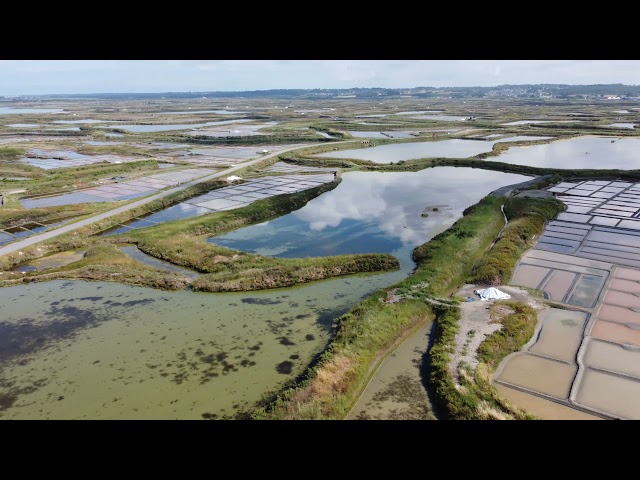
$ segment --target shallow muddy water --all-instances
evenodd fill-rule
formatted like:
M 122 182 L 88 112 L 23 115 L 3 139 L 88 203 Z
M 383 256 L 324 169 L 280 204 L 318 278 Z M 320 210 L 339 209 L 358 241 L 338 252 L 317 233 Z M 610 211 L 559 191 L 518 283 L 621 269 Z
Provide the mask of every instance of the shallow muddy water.
M 529 177 L 478 170 L 444 167 L 411 173 L 352 172 L 370 177 L 358 188 L 329 191 L 314 200 L 321 208 L 298 209 L 298 220 L 307 226 L 307 232 L 299 232 L 303 251 L 322 251 L 322 243 L 314 243 L 313 235 L 325 235 L 341 223 L 369 224 L 368 236 L 380 236 L 380 251 L 393 251 L 406 259 L 401 270 L 386 273 L 352 276 L 285 289 L 256 292 L 220 294 L 185 291 L 170 292 L 106 282 L 60 281 L 27 284 L 0 290 L 0 384 L 5 386 L 0 397 L 0 418 L 193 419 L 232 416 L 303 372 L 331 339 L 333 321 L 371 293 L 406 278 L 413 266 L 409 256 L 412 246 L 423 242 L 455 221 L 464 209 L 497 188 Z M 352 242 L 343 252 L 369 240 L 360 227 L 350 230 Z M 325 253 L 331 255 L 343 248 L 335 244 Z M 285 246 L 291 253 L 297 249 L 293 243 Z M 341 184 L 349 186 L 348 173 Z M 420 217 L 428 209 L 429 217 Z

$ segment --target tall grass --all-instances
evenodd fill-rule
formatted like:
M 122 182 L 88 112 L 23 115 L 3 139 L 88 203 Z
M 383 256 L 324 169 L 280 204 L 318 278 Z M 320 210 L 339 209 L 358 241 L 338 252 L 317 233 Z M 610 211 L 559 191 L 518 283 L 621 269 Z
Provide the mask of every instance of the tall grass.
M 536 236 L 541 234 L 547 221 L 553 218 L 564 209 L 563 204 L 554 199 L 547 199 L 514 197 L 506 200 L 504 210 L 509 222 L 491 250 L 484 256 L 474 270 L 469 279 L 470 283 L 476 283 L 495 286 L 507 283 L 518 260 L 526 249 L 530 248 Z
M 475 260 L 480 258 L 502 226 L 501 200 L 495 197 L 486 197 L 474 206 L 467 209 L 462 217 L 450 228 L 414 250 L 413 256 L 418 265 L 413 275 L 391 287 L 410 297 L 393 304 L 384 304 L 381 300 L 387 295 L 385 290 L 377 291 L 348 313 L 339 319 L 337 332 L 328 349 L 314 368 L 310 370 L 305 381 L 282 392 L 275 402 L 262 407 L 252 415 L 256 419 L 342 418 L 347 414 L 375 368 L 393 346 L 397 344 L 406 330 L 434 319 L 433 305 L 422 300 L 423 297 L 445 297 L 454 291 L 470 272 Z
M 284 389 L 273 402 L 261 406 L 251 415 L 254 419 L 344 418 L 380 360 L 401 337 L 404 328 L 435 319 L 437 326 L 435 342 L 430 352 L 430 383 L 439 405 L 449 418 L 533 418 L 502 399 L 491 385 L 490 368 L 484 363 L 474 372 L 466 368 L 461 377 L 465 383 L 457 388 L 447 366 L 454 351 L 460 311 L 448 298 L 470 275 L 475 264 L 481 259 L 505 223 L 500 208 L 506 199 L 489 195 L 475 205 L 466 209 L 462 217 L 450 228 L 414 250 L 413 257 L 418 266 L 414 274 L 391 288 L 406 296 L 401 302 L 389 305 L 381 302 L 387 292 L 379 290 L 338 320 L 338 330 L 329 347 L 301 383 Z M 507 210 L 512 214 L 525 217 L 536 212 L 551 215 L 557 210 L 554 202 L 535 199 L 516 199 Z M 528 333 L 515 332 L 509 327 L 506 335 L 517 337 L 513 342 L 498 342 L 496 357 L 518 346 Z M 517 307 L 517 314 L 524 310 L 528 320 L 535 324 L 535 312 L 526 305 Z M 518 316 L 512 320 L 506 319 L 508 326 L 517 325 Z M 424 300 L 436 298 L 446 304 L 440 305 Z
M 459 307 L 435 307 L 437 317 L 435 342 L 430 351 L 430 373 L 429 382 L 440 411 L 449 419 L 463 420 L 510 419 L 533 419 L 536 418 L 502 398 L 491 384 L 492 371 L 503 357 L 520 349 L 532 335 L 536 322 L 536 312 L 528 305 L 518 302 L 509 302 L 508 307 L 514 310 L 499 320 L 503 327 L 489 336 L 480 344 L 479 351 L 483 351 L 481 362 L 475 370 L 464 364 L 452 367 L 458 370 L 459 385 L 453 381 L 450 365 L 452 356 L 455 351 L 455 338 L 459 328 L 460 311 Z M 494 306 L 501 305 L 495 302 Z

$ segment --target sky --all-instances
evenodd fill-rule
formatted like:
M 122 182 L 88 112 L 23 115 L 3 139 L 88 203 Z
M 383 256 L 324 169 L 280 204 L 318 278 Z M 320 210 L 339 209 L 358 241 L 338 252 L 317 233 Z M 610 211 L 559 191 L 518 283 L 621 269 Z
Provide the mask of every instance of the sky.
M 0 60 L 0 96 L 87 93 L 141 93 L 269 90 L 274 89 L 308 89 L 387 88 L 489 86 L 509 84 L 528 84 L 555 83 L 580 85 L 620 83 L 630 85 L 640 85 L 640 60 Z

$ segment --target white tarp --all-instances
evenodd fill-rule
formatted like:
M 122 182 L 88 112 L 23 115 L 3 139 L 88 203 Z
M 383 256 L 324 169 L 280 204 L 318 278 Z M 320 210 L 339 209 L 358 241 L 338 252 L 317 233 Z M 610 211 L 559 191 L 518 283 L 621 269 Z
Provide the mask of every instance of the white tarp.
M 227 177 L 226 180 L 227 182 L 231 182 L 239 180 L 242 180 L 242 178 L 238 176 L 234 175 Z
M 510 295 L 497 289 L 493 287 L 488 288 L 476 290 L 475 293 L 480 296 L 480 300 L 485 301 L 483 300 L 498 299 L 509 299 Z

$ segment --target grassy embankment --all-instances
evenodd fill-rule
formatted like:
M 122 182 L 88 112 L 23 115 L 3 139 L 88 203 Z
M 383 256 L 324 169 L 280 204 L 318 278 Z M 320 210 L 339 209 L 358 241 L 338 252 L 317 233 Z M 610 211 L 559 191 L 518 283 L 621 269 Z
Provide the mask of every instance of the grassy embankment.
M 462 420 L 507 419 L 531 419 L 535 418 L 502 398 L 491 384 L 492 373 L 502 358 L 511 353 L 519 350 L 533 335 L 537 319 L 535 309 L 521 302 L 495 302 L 491 307 L 493 320 L 502 323 L 502 328 L 486 337 L 477 350 L 480 362 L 474 371 L 469 365 L 462 363 L 456 367 L 458 371 L 459 385 L 454 382 L 449 367 L 450 360 L 456 346 L 455 337 L 458 332 L 459 308 L 435 306 L 437 329 L 435 341 L 429 353 L 430 365 L 430 374 L 429 383 L 439 408 L 444 418 Z M 508 311 L 495 320 L 495 309 L 500 306 Z
M 281 392 L 276 399 L 258 408 L 251 416 L 257 419 L 279 419 L 344 418 L 382 359 L 390 353 L 403 333 L 424 322 L 435 319 L 438 325 L 437 339 L 431 357 L 431 379 L 434 389 L 441 399 L 441 405 L 452 416 L 458 412 L 457 404 L 466 402 L 474 405 L 472 398 L 478 397 L 486 402 L 481 404 L 484 408 L 505 409 L 505 403 L 497 400 L 486 375 L 482 377 L 483 367 L 477 370 L 476 385 L 467 393 L 456 390 L 446 366 L 453 350 L 459 310 L 450 296 L 471 276 L 474 265 L 481 259 L 504 224 L 500 204 L 513 200 L 490 196 L 464 211 L 464 216 L 450 228 L 414 250 L 414 260 L 419 264 L 413 275 L 389 289 L 405 296 L 399 303 L 385 304 L 381 302 L 387 291 L 377 291 L 350 312 L 339 319 L 335 337 L 324 354 L 300 383 Z M 557 203 L 552 200 L 526 199 L 532 205 Z M 435 299 L 444 305 L 433 305 L 424 299 Z M 530 209 L 519 208 L 515 210 L 526 216 Z M 476 418 L 482 418 L 482 411 L 475 409 Z M 547 213 L 552 208 L 542 208 Z
M 29 209 L 24 209 L 17 198 L 20 195 L 5 195 L 5 203 L 0 210 L 0 227 L 4 228 L 23 225 L 31 222 L 35 222 L 45 224 L 51 224 L 72 219 L 79 220 L 87 216 L 95 215 L 114 208 L 113 204 L 101 203 L 88 203 Z
M 22 181 L 5 180 L 6 178 L 17 177 L 21 177 L 32 178 L 45 175 L 41 169 L 25 164 L 17 163 L 17 160 L 26 154 L 25 148 L 11 147 L 0 147 L 0 186 L 6 186 L 11 188 L 15 188 L 21 185 Z
M 297 259 L 274 258 L 251 254 L 222 247 L 206 242 L 209 237 L 242 227 L 275 218 L 302 207 L 312 198 L 334 188 L 339 183 L 340 179 L 312 189 L 290 195 L 282 195 L 260 200 L 240 209 L 209 214 L 201 217 L 163 223 L 150 229 L 129 232 L 112 237 L 113 241 L 123 241 L 136 244 L 142 251 L 156 257 L 203 273 L 193 283 L 194 290 L 209 291 L 241 291 L 292 286 L 301 283 L 354 273 L 392 270 L 400 267 L 396 258 L 386 254 L 363 254 Z
M 156 226 L 107 237 L 87 237 L 89 235 L 109 228 L 124 218 L 125 214 L 101 222 L 27 249 L 20 254 L 14 253 L 0 260 L 6 269 L 30 259 L 60 251 L 119 243 L 134 243 L 144 252 L 156 257 L 203 273 L 191 285 L 197 291 L 242 291 L 291 286 L 307 282 L 356 273 L 394 270 L 400 267 L 398 260 L 390 254 L 362 254 L 300 259 L 286 259 L 263 257 L 216 246 L 206 242 L 208 237 L 251 224 L 263 222 L 302 207 L 312 198 L 335 187 L 340 182 L 337 180 L 306 191 L 259 200 L 241 209 L 210 214 L 199 217 L 167 222 Z M 75 278 L 116 281 L 160 288 L 181 288 L 184 284 L 163 281 L 158 275 L 139 276 L 135 271 L 137 263 L 122 262 L 120 256 L 112 250 L 104 250 L 102 255 L 46 273 L 30 272 L 19 278 L 4 281 L 4 286 L 22 282 L 49 280 L 60 274 L 62 278 Z M 201 184 L 178 194 L 126 213 L 127 219 L 164 204 L 174 203 L 205 189 Z M 112 262 L 105 252 L 115 253 Z M 216 186 L 227 185 L 223 182 L 211 183 Z
M 125 212 L 91 224 L 82 228 L 23 249 L 20 256 L 15 253 L 0 257 L 0 269 L 4 270 L 9 269 L 29 260 L 64 251 L 91 247 L 101 243 L 107 243 L 103 237 L 92 236 L 132 219 L 172 205 L 193 196 L 218 187 L 226 186 L 226 182 L 215 180 L 211 181 L 204 182 Z M 56 219 L 75 217 L 81 213 L 85 216 L 91 216 L 102 211 L 111 210 L 120 204 L 124 205 L 127 201 L 103 203 L 82 204 L 26 210 L 37 221 L 43 221 L 52 222 Z M 0 216 L 4 210 L 0 209 Z
M 464 364 L 456 366 L 462 386 L 456 388 L 449 370 L 449 362 L 455 347 L 455 335 L 458 329 L 457 323 L 460 313 L 458 308 L 441 308 L 438 314 L 436 339 L 430 353 L 431 367 L 430 382 L 442 411 L 450 418 L 460 419 L 513 418 L 533 418 L 501 399 L 490 385 L 491 375 L 494 369 L 505 356 L 520 349 L 532 337 L 537 319 L 535 311 L 528 305 L 516 302 L 506 303 L 513 310 L 501 320 L 503 327 L 486 338 L 479 347 L 478 356 L 480 363 L 475 370 Z M 477 264 L 468 278 L 468 282 L 486 285 L 500 285 L 508 281 L 514 266 L 524 251 L 532 245 L 533 239 L 543 231 L 545 222 L 555 217 L 563 208 L 558 201 L 551 199 L 533 199 L 514 197 L 506 200 L 504 209 L 509 222 L 492 249 L 487 252 Z
M 0 286 L 9 286 L 21 283 L 41 282 L 57 279 L 73 279 L 97 281 L 115 281 L 132 285 L 151 286 L 167 290 L 173 290 L 185 288 L 189 281 L 189 278 L 174 272 L 158 269 L 142 264 L 120 251 L 116 245 L 98 244 L 88 248 L 83 259 L 58 268 L 49 269 L 44 272 L 30 272 L 16 279 L 8 278 L 0 280 Z

